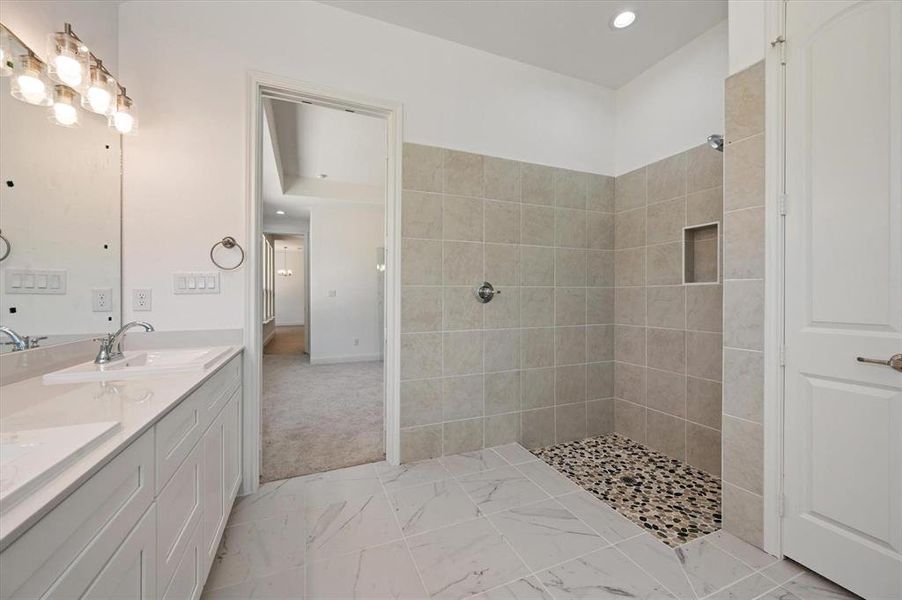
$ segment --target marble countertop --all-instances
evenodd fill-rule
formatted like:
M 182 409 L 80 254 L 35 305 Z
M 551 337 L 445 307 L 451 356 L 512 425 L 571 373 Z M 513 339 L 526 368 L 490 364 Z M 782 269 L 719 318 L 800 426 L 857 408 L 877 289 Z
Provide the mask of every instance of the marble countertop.
M 220 359 L 203 372 L 175 374 L 119 381 L 45 385 L 39 376 L 0 387 L 0 434 L 11 434 L 22 431 L 109 421 L 116 421 L 121 425 L 115 432 L 26 497 L 13 505 L 0 507 L 0 552 L 148 429 L 224 364 L 243 351 L 240 346 L 232 346 Z

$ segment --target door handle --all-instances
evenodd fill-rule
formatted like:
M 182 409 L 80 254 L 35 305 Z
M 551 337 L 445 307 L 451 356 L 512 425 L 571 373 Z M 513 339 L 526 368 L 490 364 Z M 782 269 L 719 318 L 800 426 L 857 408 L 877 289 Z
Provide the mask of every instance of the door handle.
M 902 353 L 892 355 L 888 360 L 873 359 L 860 356 L 856 358 L 858 362 L 877 364 L 890 367 L 898 371 L 902 372 Z

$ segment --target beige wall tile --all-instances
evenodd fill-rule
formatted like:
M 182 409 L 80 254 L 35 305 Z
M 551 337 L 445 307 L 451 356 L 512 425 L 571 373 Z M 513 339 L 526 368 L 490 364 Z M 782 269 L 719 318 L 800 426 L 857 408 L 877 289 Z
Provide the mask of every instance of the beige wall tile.
M 689 226 L 723 221 L 723 187 L 716 187 L 694 193 L 690 193 L 687 197 L 687 204 L 686 225 Z
M 589 250 L 587 254 L 587 285 L 591 287 L 612 287 L 614 284 L 614 251 L 599 251 Z
M 505 329 L 503 330 L 489 330 L 485 332 L 485 350 L 484 363 L 486 372 L 503 371 L 516 369 L 520 368 L 520 345 L 521 329 Z
M 615 288 L 614 293 L 614 322 L 618 324 L 635 325 L 646 325 L 646 288 L 641 286 L 637 287 L 631 287 Z
M 716 151 L 705 143 L 695 147 L 687 152 L 687 193 L 692 193 L 710 188 L 722 186 L 723 174 L 723 153 Z
M 476 286 L 484 280 L 484 253 L 483 249 L 484 245 L 480 243 L 464 242 L 451 242 L 445 241 L 443 245 L 443 284 L 448 285 L 461 285 Z
M 412 333 L 401 335 L 401 350 L 400 359 L 402 380 L 413 379 L 421 379 L 438 377 L 442 375 L 442 333 Z
M 521 435 L 522 439 L 521 444 L 527 448 L 533 449 L 554 444 L 555 438 L 555 423 L 554 407 L 524 411 L 520 413 L 521 417 Z
M 510 160 L 492 157 L 484 157 L 485 198 L 519 202 L 521 195 L 520 163 Z
M 555 368 L 555 405 L 569 404 L 577 402 L 585 402 L 587 395 L 587 371 L 585 363 L 578 365 L 574 365 L 560 366 Z
M 483 432 L 484 418 L 477 418 L 463 421 L 447 422 L 443 424 L 443 450 L 445 455 L 449 455 L 478 450 L 483 448 L 484 433 Z
M 554 286 L 554 247 L 520 246 L 520 263 L 521 267 L 520 284 L 526 286 Z
M 580 287 L 559 287 L 555 289 L 555 325 L 584 325 L 586 322 L 586 288 Z
M 572 441 L 584 439 L 586 437 L 587 423 L 586 402 L 555 407 L 555 420 L 556 438 L 555 442 L 559 444 Z
M 521 329 L 521 354 L 522 368 L 531 369 L 545 367 L 549 367 L 554 365 L 554 328 Z
M 637 365 L 646 365 L 646 331 L 644 327 L 616 325 L 614 329 L 614 338 L 615 360 L 627 362 Z
M 443 292 L 443 331 L 483 329 L 483 305 L 478 302 L 474 296 L 472 288 L 468 287 L 444 287 Z
M 500 294 L 496 294 L 490 303 L 484 304 L 484 325 L 486 329 L 493 329 L 516 328 L 520 326 L 520 305 L 519 288 L 515 287 L 505 287 Z M 470 288 L 471 297 L 475 303 L 475 296 Z
M 614 432 L 614 400 L 610 398 L 600 400 L 590 401 L 587 404 L 587 436 L 592 437 L 606 435 Z
M 618 213 L 616 214 L 614 224 L 614 244 L 616 249 L 633 248 L 646 245 L 646 208 L 640 208 L 634 210 Z
M 764 289 L 764 281 L 725 281 L 724 286 L 724 345 L 729 347 L 756 350 L 763 350 Z
M 521 205 L 510 202 L 499 202 L 489 200 L 485 202 L 485 241 L 495 243 L 507 243 L 520 244 L 520 215 Z
M 614 362 L 603 362 L 601 363 L 591 363 L 587 365 L 587 398 L 590 400 L 597 400 L 611 398 L 614 396 Z
M 613 336 L 613 325 L 589 325 L 586 332 L 587 340 L 586 358 L 588 362 L 598 362 L 611 361 L 614 359 Z
M 678 284 L 682 282 L 682 244 L 678 242 L 648 246 L 647 251 L 647 275 L 646 280 L 648 285 L 663 285 Z
M 442 281 L 442 241 L 402 239 L 402 284 L 407 285 L 440 285 Z
M 485 423 L 485 447 L 492 447 L 520 441 L 520 412 L 499 415 L 487 416 L 484 421 Z
M 687 463 L 719 478 L 721 472 L 721 436 L 720 431 L 698 425 L 687 421 Z
M 522 164 L 521 168 L 522 202 L 525 203 L 552 206 L 554 201 L 553 183 L 554 169 L 548 166 L 529 164 Z
M 406 143 L 403 146 L 402 167 L 402 187 L 406 190 L 417 190 L 433 192 L 442 192 L 442 174 L 443 152 L 442 148 Z
M 487 243 L 484 247 L 485 273 L 485 279 L 490 282 L 496 287 L 507 286 L 518 286 L 520 277 L 520 246 L 513 244 L 491 244 Z
M 401 430 L 401 461 L 406 463 L 442 456 L 442 423 L 437 424 Z
M 614 217 L 613 213 L 587 212 L 588 247 L 592 249 L 602 249 L 606 250 L 614 248 Z
M 602 324 L 613 323 L 614 319 L 614 288 L 600 288 L 590 287 L 586 289 L 587 295 L 587 323 L 592 324 Z
M 586 362 L 586 326 L 577 326 L 575 327 L 555 327 L 555 365 L 561 365 L 582 364 Z
M 720 431 L 722 417 L 721 384 L 716 382 L 692 377 L 687 377 L 687 419 Z
M 763 205 L 765 200 L 765 176 L 764 172 L 765 150 L 765 143 L 764 134 L 760 134 L 735 143 L 729 144 L 725 147 L 724 176 L 724 210 L 728 211 Z
M 724 279 L 755 279 L 764 277 L 765 233 L 765 216 L 764 207 L 760 207 L 726 213 L 724 217 Z
M 642 207 L 646 205 L 646 170 L 643 166 L 642 168 L 627 173 L 615 178 L 614 189 L 614 196 L 615 212 L 620 212 L 636 208 Z
M 442 387 L 443 407 L 442 411 L 443 421 L 464 419 L 483 416 L 484 409 L 483 396 L 484 382 L 483 375 L 476 375 L 456 377 L 447 377 L 442 380 Z
M 715 381 L 721 381 L 722 359 L 722 334 L 706 332 L 686 331 L 686 371 L 688 375 Z
M 686 318 L 685 289 L 682 285 L 670 286 L 650 287 L 646 288 L 647 300 L 647 318 L 649 326 L 682 329 L 686 327 Z
M 724 348 L 724 368 L 723 413 L 758 423 L 763 423 L 763 399 L 764 377 L 763 352 L 740 350 L 730 348 Z
M 403 381 L 400 386 L 401 428 L 413 427 L 442 422 L 442 379 L 427 379 L 423 380 Z
M 723 486 L 722 502 L 723 506 L 723 526 L 724 530 L 757 547 L 763 547 L 763 497 L 751 493 L 725 482 Z
M 635 404 L 645 405 L 646 401 L 646 368 L 625 363 L 619 362 L 615 362 L 614 369 L 614 396 L 619 399 L 626 400 Z
M 554 287 L 520 287 L 520 326 L 525 327 L 536 327 L 554 325 Z
M 647 424 L 646 443 L 652 448 L 680 461 L 686 461 L 686 421 L 676 417 L 650 409 L 647 413 Z
M 444 193 L 451 194 L 480 197 L 484 197 L 484 169 L 483 156 L 477 154 L 445 149 L 444 154 Z
M 559 247 L 587 248 L 587 212 L 583 210 L 564 208 L 555 208 L 555 245 Z
M 614 284 L 619 287 L 625 286 L 646 285 L 646 248 L 643 247 L 639 248 L 614 251 Z
M 730 143 L 764 131 L 765 113 L 765 75 L 764 60 L 748 68 L 727 78 L 725 84 L 725 116 L 726 138 Z
M 529 369 L 521 370 L 521 409 L 526 410 L 553 406 L 555 398 L 554 393 L 555 368 Z
M 622 400 L 616 399 L 614 402 L 614 429 L 616 433 L 623 435 L 635 441 L 642 443 L 646 443 L 646 408 Z
M 483 241 L 484 215 L 484 203 L 483 199 L 445 195 L 443 201 L 443 240 Z
M 554 169 L 554 187 L 555 205 L 563 207 L 576 208 L 585 210 L 587 205 L 588 187 L 588 174 L 586 173 L 562 169 Z
M 402 237 L 441 239 L 443 231 L 442 218 L 442 209 L 443 200 L 440 194 L 429 193 L 404 190 L 402 194 Z
M 560 248 L 555 248 L 555 285 L 560 286 L 586 286 L 587 276 L 587 251 L 582 249 Z
M 520 387 L 521 373 L 518 369 L 511 371 L 486 374 L 484 382 L 485 386 L 485 415 L 490 415 L 516 412 L 520 410 Z
M 588 185 L 588 209 L 593 211 L 614 212 L 614 178 L 609 176 L 602 175 L 590 174 Z
M 675 199 L 650 204 L 647 208 L 647 244 L 681 241 L 682 237 L 682 231 L 686 221 L 686 199 L 683 195 Z
M 720 332 L 722 328 L 722 285 L 697 285 L 686 287 L 686 328 L 693 330 Z
M 436 331 L 440 330 L 442 326 L 442 287 L 427 287 L 405 286 L 402 291 L 401 306 L 401 333 Z
M 647 204 L 686 195 L 686 166 L 687 162 L 685 153 L 680 153 L 651 164 L 647 166 Z
M 443 373 L 446 376 L 482 373 L 483 369 L 483 331 L 462 331 L 460 332 L 452 332 L 443 334 L 442 344 L 443 348 Z
M 763 426 L 728 416 L 723 417 L 723 477 L 725 481 L 759 495 L 763 493 Z
M 684 373 L 686 362 L 686 332 L 682 330 L 647 328 L 647 364 L 651 367 L 663 370 Z
M 678 373 L 649 368 L 646 372 L 646 403 L 648 407 L 681 418 L 686 418 L 686 376 Z
M 555 209 L 551 207 L 526 205 L 521 208 L 521 231 L 520 240 L 522 244 L 544 246 L 553 246 L 555 241 Z

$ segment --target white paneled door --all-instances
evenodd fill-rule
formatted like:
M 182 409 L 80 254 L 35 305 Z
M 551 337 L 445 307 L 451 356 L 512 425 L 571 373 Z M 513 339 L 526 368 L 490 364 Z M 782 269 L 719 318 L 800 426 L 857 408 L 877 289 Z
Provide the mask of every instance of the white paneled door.
M 870 600 L 902 598 L 902 372 L 888 366 L 857 361 L 858 357 L 886 360 L 902 351 L 902 2 L 895 0 L 865 2 L 789 0 L 786 15 L 786 268 L 785 479 L 784 554 Z

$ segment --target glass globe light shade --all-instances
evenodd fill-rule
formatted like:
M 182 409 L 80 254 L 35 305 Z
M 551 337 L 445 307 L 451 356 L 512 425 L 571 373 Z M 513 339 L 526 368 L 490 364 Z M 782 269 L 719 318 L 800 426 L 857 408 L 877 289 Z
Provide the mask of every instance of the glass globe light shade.
M 43 63 L 33 55 L 27 54 L 19 57 L 14 66 L 10 90 L 11 95 L 18 100 L 34 105 L 43 106 L 50 106 L 53 100 L 51 91 L 52 86 L 45 72 Z

